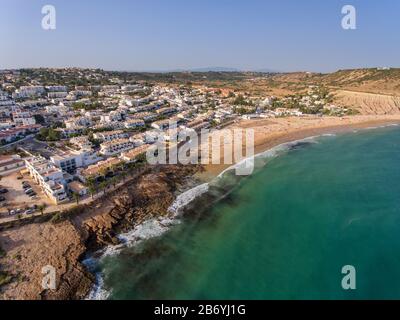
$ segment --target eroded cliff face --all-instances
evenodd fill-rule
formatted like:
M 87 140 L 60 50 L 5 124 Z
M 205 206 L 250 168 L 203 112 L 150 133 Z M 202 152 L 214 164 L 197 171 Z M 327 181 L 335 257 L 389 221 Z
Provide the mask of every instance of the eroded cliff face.
M 342 90 L 338 90 L 335 94 L 335 102 L 341 105 L 347 106 L 357 110 L 360 114 L 365 115 L 393 115 L 400 114 L 400 96 L 379 94 L 363 92 L 350 91 Z
M 118 244 L 117 234 L 128 230 L 150 218 L 164 216 L 168 215 L 168 209 L 174 200 L 176 191 L 184 183 L 186 179 L 197 171 L 199 167 L 193 166 L 165 166 L 154 172 L 145 174 L 133 183 L 131 183 L 111 197 L 112 204 L 109 209 L 102 213 L 89 218 L 83 222 L 83 226 L 88 234 L 88 246 L 93 249 L 110 244 Z
M 22 226 L 17 226 L 0 232 L 0 242 L 7 255 L 0 260 L 1 267 L 13 276 L 13 281 L 1 289 L 0 298 L 5 299 L 82 299 L 89 293 L 94 281 L 93 277 L 80 262 L 85 253 L 112 244 L 118 244 L 117 234 L 128 230 L 150 218 L 168 215 L 168 209 L 174 200 L 177 192 L 199 168 L 198 166 L 163 166 L 152 169 L 110 194 L 88 206 L 79 207 L 73 214 L 67 215 L 58 223 L 51 222 L 35 223 Z M 56 290 L 43 290 L 42 283 L 44 275 L 42 271 L 44 266 L 54 266 L 56 273 Z
M 27 299 L 31 300 L 46 299 L 81 299 L 86 295 L 92 284 L 92 277 L 80 263 L 79 259 L 86 249 L 84 241 L 73 225 L 68 220 L 56 225 L 49 222 L 38 224 L 32 224 L 6 230 L 1 233 L 0 239 L 2 246 L 7 253 L 6 257 L 2 259 L 1 263 L 4 269 L 13 277 L 13 281 L 6 287 L 1 296 L 4 299 Z M 42 282 L 45 276 L 46 266 L 54 267 L 57 290 L 45 290 L 42 286 Z

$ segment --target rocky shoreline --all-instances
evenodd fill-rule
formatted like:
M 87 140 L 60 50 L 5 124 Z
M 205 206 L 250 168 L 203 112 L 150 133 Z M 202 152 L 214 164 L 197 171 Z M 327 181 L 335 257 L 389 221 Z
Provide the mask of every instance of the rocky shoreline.
M 107 246 L 120 244 L 117 235 L 128 231 L 147 220 L 156 217 L 169 217 L 168 209 L 175 199 L 177 194 L 182 191 L 189 183 L 194 174 L 202 170 L 201 166 L 186 166 L 169 165 L 148 168 L 141 175 L 127 182 L 121 187 L 89 205 L 77 207 L 69 212 L 64 213 L 52 221 L 34 223 L 29 225 L 17 226 L 4 230 L 0 230 L 0 244 L 7 255 L 0 259 L 0 268 L 12 276 L 12 281 L 1 288 L 0 299 L 58 300 L 70 299 L 84 299 L 93 287 L 94 277 L 81 263 L 82 259 L 90 252 L 94 252 Z M 42 269 L 46 265 L 55 266 L 57 290 L 43 290 L 41 283 L 43 278 Z

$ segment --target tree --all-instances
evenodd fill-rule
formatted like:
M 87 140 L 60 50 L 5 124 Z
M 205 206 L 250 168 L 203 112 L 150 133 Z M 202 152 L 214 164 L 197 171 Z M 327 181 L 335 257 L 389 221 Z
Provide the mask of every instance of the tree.
M 42 216 L 44 213 L 45 208 L 46 210 L 47 205 L 43 203 L 44 204 L 39 205 L 38 208 L 38 209 L 41 213 Z
M 86 184 L 91 195 L 91 196 L 93 200 L 94 195 L 96 192 L 97 191 L 96 186 L 96 181 L 93 177 L 89 177 L 86 182 Z
M 104 177 L 108 176 L 107 175 L 110 171 L 108 167 L 104 167 L 106 168 L 101 168 L 99 172 L 101 176 L 102 175 Z
M 126 181 L 127 173 L 124 171 L 120 173 L 120 176 L 123 182 L 125 182 Z
M 103 194 L 107 193 L 106 192 L 107 186 L 108 188 L 108 183 L 106 181 L 102 181 L 104 182 L 101 182 L 99 186 L 101 190 L 102 189 L 103 190 Z
M 42 128 L 39 133 L 38 132 L 37 138 L 42 141 L 59 141 L 61 138 L 61 132 L 57 131 L 52 128 Z
M 94 198 L 94 194 L 95 194 L 97 190 L 96 189 L 94 186 L 90 186 L 89 185 L 88 190 L 91 195 L 92 200 Z
M 35 113 L 34 118 L 36 122 L 37 123 L 43 125 L 45 124 L 45 119 L 42 115 L 38 114 L 36 114 Z
M 73 197 L 75 200 L 77 204 L 79 204 L 80 198 L 80 194 L 76 192 L 73 192 Z
M 117 177 L 113 177 L 112 179 L 111 177 L 110 184 L 112 184 L 114 188 L 115 190 L 116 185 L 118 182 L 118 181 Z

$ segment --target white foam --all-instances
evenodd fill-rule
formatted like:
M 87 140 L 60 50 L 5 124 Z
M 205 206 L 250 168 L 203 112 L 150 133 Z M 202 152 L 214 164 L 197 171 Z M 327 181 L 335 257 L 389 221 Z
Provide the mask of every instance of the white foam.
M 296 140 L 284 143 L 262 152 L 255 155 L 254 154 L 254 159 L 264 159 L 273 158 L 278 156 L 287 151 L 292 147 L 302 142 L 317 143 L 319 142 L 315 140 L 315 139 L 321 136 L 309 136 L 311 137 L 303 138 L 305 139 Z M 217 177 L 217 178 L 221 178 L 228 172 L 236 169 L 245 164 L 248 160 L 252 158 L 253 157 L 249 157 L 244 159 L 238 163 L 231 166 L 221 172 Z
M 197 186 L 179 195 L 174 202 L 169 208 L 168 211 L 172 213 L 176 216 L 180 213 L 181 209 L 185 207 L 195 199 L 205 193 L 209 190 L 209 185 L 210 184 L 206 183 Z
M 94 273 L 95 279 L 95 284 L 85 300 L 107 300 L 112 292 L 110 292 L 104 289 L 104 280 L 102 274 L 99 272 L 95 272 L 95 268 L 97 264 L 98 260 L 93 257 L 90 257 L 81 262 L 88 268 L 90 272 Z
M 335 137 L 338 135 L 331 133 L 326 133 L 328 134 L 324 134 L 321 136 L 326 137 Z
M 95 274 L 96 282 L 96 283 L 91 291 L 87 297 L 86 300 L 107 300 L 110 296 L 111 294 L 112 293 L 104 289 L 104 281 L 102 276 L 99 272 Z

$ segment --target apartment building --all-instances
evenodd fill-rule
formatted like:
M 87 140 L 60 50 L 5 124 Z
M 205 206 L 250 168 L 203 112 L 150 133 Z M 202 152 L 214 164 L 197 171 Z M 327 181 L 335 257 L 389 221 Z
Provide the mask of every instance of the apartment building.
M 74 137 L 70 139 L 70 143 L 80 149 L 91 149 L 93 145 L 92 144 L 90 141 L 88 136 L 81 136 L 77 137 Z
M 121 130 L 116 130 L 112 131 L 108 131 L 96 133 L 93 135 L 95 139 L 100 140 L 104 142 L 111 141 L 119 139 L 125 139 L 129 137 L 129 135 L 123 131 Z
M 63 171 L 72 174 L 76 172 L 77 168 L 85 167 L 96 163 L 102 160 L 102 159 L 97 153 L 89 149 L 84 150 L 80 150 L 78 151 L 74 150 L 59 152 L 55 155 L 50 158 L 53 164 L 59 168 Z
M 182 119 L 175 117 L 173 118 L 168 119 L 164 120 L 161 120 L 154 122 L 151 126 L 156 129 L 160 130 L 164 130 L 168 128 L 170 129 L 174 129 L 177 128 L 177 124 L 182 121 Z
M 156 110 L 156 113 L 160 115 L 168 115 L 176 112 L 178 110 L 174 107 L 165 107 L 167 108 L 162 108 L 158 110 Z
M 100 153 L 104 155 L 105 156 L 111 156 L 116 155 L 134 148 L 134 143 L 129 140 L 130 139 L 118 139 L 111 141 L 105 142 L 101 144 L 101 149 Z
M 111 122 L 117 122 L 122 120 L 122 116 L 121 112 L 117 111 L 111 111 L 109 114 L 103 115 L 100 117 L 100 122 L 106 124 L 110 123 Z
M 67 129 L 76 127 L 80 127 L 80 126 L 84 127 L 88 127 L 92 125 L 92 123 L 90 119 L 86 117 L 76 117 L 78 118 L 74 118 L 66 120 L 65 123 Z
M 8 155 L 2 156 L 4 155 L 0 155 L 0 174 L 11 172 L 13 171 L 22 169 L 25 165 L 25 163 L 23 159 L 21 159 L 21 157 L 17 155 L 8 156 Z
M 48 92 L 47 96 L 49 97 L 47 98 L 54 99 L 63 99 L 67 97 L 68 96 L 68 92 Z
M 12 114 L 14 123 L 15 123 L 18 125 L 34 125 L 36 124 L 36 120 L 35 119 L 30 112 L 26 111 L 19 111 L 21 110 L 17 111 Z
M 52 92 L 66 92 L 67 90 L 67 86 L 46 86 L 47 91 Z
M 160 116 L 156 114 L 151 112 L 141 112 L 130 116 L 131 119 L 142 119 L 146 122 L 150 122 L 155 120 Z
M 128 139 L 132 142 L 133 142 L 135 147 L 137 147 L 143 145 L 145 143 L 144 134 L 137 134 L 132 136 Z
M 4 144 L 13 142 L 19 139 L 21 139 L 25 136 L 29 134 L 38 132 L 41 127 L 40 125 L 28 125 L 24 126 L 21 126 L 4 130 L 0 131 L 0 144 Z
M 22 86 L 13 94 L 13 98 L 27 98 L 41 95 L 45 93 L 45 88 L 42 86 Z
M 138 128 L 146 126 L 144 120 L 140 119 L 131 119 L 125 122 L 125 128 L 130 129 Z
M 102 161 L 101 161 L 94 165 L 92 165 L 85 169 L 80 171 L 78 175 L 79 179 L 84 183 L 86 183 L 87 182 L 89 178 L 95 178 L 99 177 L 103 175 L 105 170 L 111 170 L 113 167 L 123 163 L 123 160 L 118 158 L 109 158 L 109 159 Z
M 120 157 L 123 160 L 127 162 L 135 162 L 141 156 L 145 155 L 147 151 L 150 147 L 150 145 L 146 144 L 141 146 L 140 146 L 131 150 L 127 152 L 123 152 Z
M 57 168 L 54 164 L 43 157 L 39 156 L 29 159 L 25 160 L 26 167 L 29 172 L 32 179 L 40 186 L 42 190 L 53 203 L 58 204 L 69 200 L 64 186 L 65 182 L 63 173 L 61 169 Z

